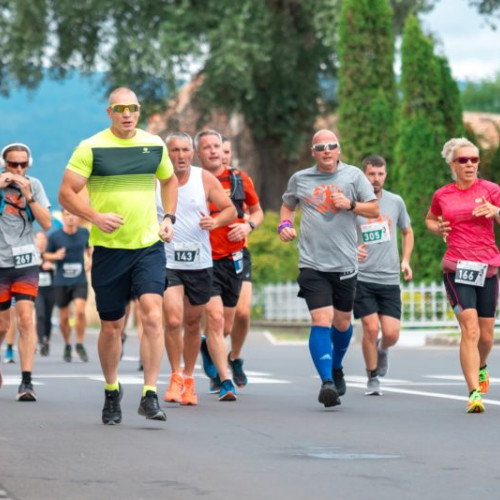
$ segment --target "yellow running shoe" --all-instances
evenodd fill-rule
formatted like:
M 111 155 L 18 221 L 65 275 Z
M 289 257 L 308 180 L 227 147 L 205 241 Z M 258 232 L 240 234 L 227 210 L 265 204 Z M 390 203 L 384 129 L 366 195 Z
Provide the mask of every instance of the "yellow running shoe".
M 480 413 L 484 412 L 485 408 L 482 399 L 482 393 L 477 389 L 470 394 L 469 399 L 466 410 L 467 413 Z
M 181 400 L 181 405 L 197 405 L 198 401 L 197 396 L 195 390 L 195 384 L 194 377 L 184 377 L 184 389 L 182 393 Z
M 182 375 L 176 373 L 172 373 L 169 386 L 165 394 L 164 399 L 167 402 L 181 402 L 181 396 L 183 388 L 184 383 Z
M 489 374 L 487 370 L 487 369 L 486 365 L 484 368 L 480 369 L 479 374 L 479 389 L 482 394 L 487 394 L 489 387 L 490 382 L 489 379 Z

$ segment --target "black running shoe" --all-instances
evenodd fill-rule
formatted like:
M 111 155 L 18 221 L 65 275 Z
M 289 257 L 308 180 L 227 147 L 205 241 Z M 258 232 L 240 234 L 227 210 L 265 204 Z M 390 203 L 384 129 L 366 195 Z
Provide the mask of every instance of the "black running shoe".
M 339 396 L 343 396 L 346 392 L 346 385 L 342 368 L 338 368 L 340 369 L 333 369 L 332 372 L 332 377 Z
M 64 350 L 63 357 L 64 361 L 67 362 L 71 362 L 72 360 L 71 345 L 66 345 Z
M 247 377 L 243 369 L 243 359 L 239 358 L 234 360 L 232 360 L 229 352 L 228 357 L 228 363 L 232 372 L 234 384 L 239 388 L 241 388 L 247 385 L 248 381 Z
M 319 393 L 318 400 L 321 403 L 326 407 L 330 407 L 342 404 L 339 398 L 339 394 L 332 380 L 327 380 L 323 382 Z
M 75 349 L 80 358 L 82 362 L 88 362 L 89 360 L 86 350 L 83 344 L 76 344 L 75 347 Z
M 166 421 L 167 419 L 165 412 L 161 409 L 159 405 L 157 393 L 153 391 L 147 391 L 145 396 L 141 397 L 140 405 L 138 409 L 138 414 L 146 417 L 146 419 L 157 420 L 162 421 Z
M 48 341 L 45 341 L 41 344 L 40 349 L 40 355 L 45 357 L 49 356 L 49 350 L 50 350 Z
M 36 401 L 36 395 L 34 391 L 33 386 L 31 382 L 29 383 L 21 382 L 21 383 L 18 389 L 18 393 L 16 399 L 19 401 L 28 402 L 32 402 Z
M 104 406 L 102 412 L 102 420 L 103 424 L 110 425 L 115 425 L 120 423 L 122 418 L 122 414 L 120 404 L 123 394 L 123 390 L 121 384 L 119 384 L 119 390 L 113 390 L 111 391 L 105 390 L 105 401 Z

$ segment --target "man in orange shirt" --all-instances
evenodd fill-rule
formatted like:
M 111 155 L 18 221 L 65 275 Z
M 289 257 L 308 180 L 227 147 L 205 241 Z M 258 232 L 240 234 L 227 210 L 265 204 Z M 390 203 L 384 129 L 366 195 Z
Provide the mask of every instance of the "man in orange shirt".
M 211 297 L 206 309 L 206 343 L 201 346 L 206 351 L 204 357 L 209 354 L 215 366 L 216 373 L 211 373 L 211 392 L 219 392 L 219 400 L 236 400 L 236 391 L 232 382 L 228 377 L 228 360 L 227 349 L 224 337 L 231 333 L 242 282 L 243 260 L 243 250 L 247 235 L 263 221 L 263 213 L 251 179 L 245 173 L 228 169 L 222 165 L 222 139 L 220 134 L 213 130 L 204 130 L 195 136 L 195 147 L 202 167 L 217 177 L 237 208 L 238 218 L 231 224 L 211 231 L 210 235 L 213 263 L 213 278 L 211 288 Z M 212 216 L 216 216 L 218 209 L 211 203 L 209 207 Z M 246 205 L 249 216 L 245 218 L 242 204 Z

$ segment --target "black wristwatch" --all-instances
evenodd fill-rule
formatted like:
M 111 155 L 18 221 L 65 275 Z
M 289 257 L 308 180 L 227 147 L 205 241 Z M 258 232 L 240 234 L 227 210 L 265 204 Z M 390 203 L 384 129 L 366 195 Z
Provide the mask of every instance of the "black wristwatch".
M 33 195 L 28 199 L 26 200 L 28 204 L 30 204 L 36 201 Z
M 355 209 L 356 205 L 356 200 L 351 200 L 350 205 L 350 209 L 349 207 L 348 211 L 351 211 Z
M 175 215 L 170 213 L 166 213 L 163 218 L 164 219 L 169 218 L 171 220 L 172 224 L 175 224 L 176 220 L 176 216 Z
M 255 230 L 256 226 L 256 225 L 253 221 L 249 220 L 247 222 L 250 226 L 252 231 Z

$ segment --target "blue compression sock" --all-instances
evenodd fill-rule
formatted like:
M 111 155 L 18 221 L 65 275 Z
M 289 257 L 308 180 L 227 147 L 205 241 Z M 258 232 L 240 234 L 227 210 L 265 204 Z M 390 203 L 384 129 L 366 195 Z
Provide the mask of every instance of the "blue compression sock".
M 347 350 L 352 336 L 353 330 L 352 324 L 350 324 L 348 329 L 344 332 L 341 332 L 332 325 L 331 332 L 331 339 L 333 346 L 333 369 L 338 369 L 342 368 L 342 362 Z
M 330 336 L 330 328 L 319 326 L 312 326 L 310 331 L 309 346 L 310 352 L 315 366 L 322 381 L 332 378 L 332 348 Z

